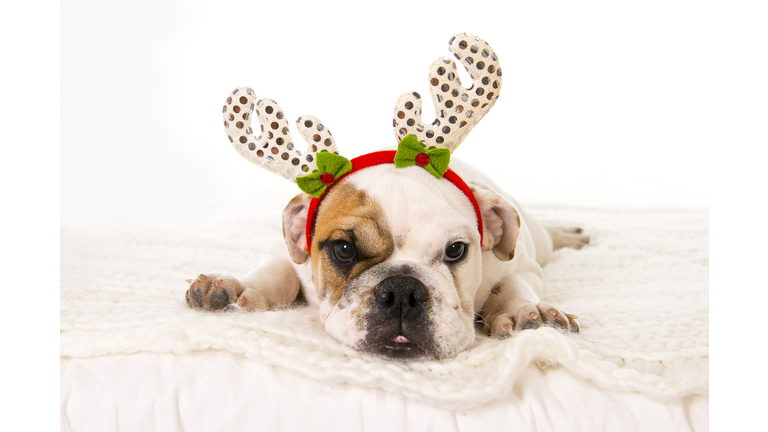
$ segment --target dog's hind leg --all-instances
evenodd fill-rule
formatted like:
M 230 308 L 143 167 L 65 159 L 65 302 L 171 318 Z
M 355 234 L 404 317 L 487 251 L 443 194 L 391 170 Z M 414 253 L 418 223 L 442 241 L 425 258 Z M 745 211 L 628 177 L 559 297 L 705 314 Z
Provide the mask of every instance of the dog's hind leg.
M 583 233 L 583 229 L 576 227 L 546 227 L 546 229 L 549 233 L 552 239 L 553 245 L 553 251 L 565 247 L 570 247 L 576 249 L 580 249 L 589 243 L 589 236 Z

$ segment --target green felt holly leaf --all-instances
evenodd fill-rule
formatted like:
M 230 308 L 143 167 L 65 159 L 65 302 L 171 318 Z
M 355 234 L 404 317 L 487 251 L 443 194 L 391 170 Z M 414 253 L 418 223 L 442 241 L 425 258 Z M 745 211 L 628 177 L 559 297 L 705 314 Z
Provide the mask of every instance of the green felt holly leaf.
M 409 134 L 400 141 L 394 160 L 396 168 L 403 168 L 416 165 L 423 166 L 426 170 L 439 179 L 447 171 L 450 161 L 450 151 L 445 148 L 439 148 L 427 149 L 424 144 L 418 141 L 415 135 Z
M 329 184 L 348 172 L 352 170 L 352 164 L 348 159 L 330 152 L 321 152 L 316 154 L 317 165 L 318 169 L 310 174 L 296 178 L 296 182 L 300 189 L 308 194 L 318 198 L 324 193 Z

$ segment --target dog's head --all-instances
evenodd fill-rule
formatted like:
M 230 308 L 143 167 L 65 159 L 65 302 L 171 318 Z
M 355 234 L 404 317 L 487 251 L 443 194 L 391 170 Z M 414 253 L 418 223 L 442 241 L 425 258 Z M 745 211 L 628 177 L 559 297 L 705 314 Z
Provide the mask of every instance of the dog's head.
M 350 161 L 340 155 L 329 129 L 314 116 L 301 116 L 295 124 L 309 146 L 301 152 L 292 139 L 286 114 L 274 100 L 256 97 L 253 90 L 244 86 L 232 91 L 222 109 L 224 125 L 233 148 L 248 161 L 296 183 L 302 190 L 323 200 L 310 222 L 314 222 L 311 242 L 304 235 L 311 196 L 303 194 L 291 201 L 283 214 L 284 232 L 288 249 L 294 261 L 301 264 L 311 258 L 313 280 L 320 302 L 322 317 L 328 332 L 348 346 L 393 358 L 408 359 L 442 358 L 453 356 L 470 345 L 474 339 L 475 295 L 483 277 L 483 256 L 504 260 L 512 259 L 520 225 L 519 216 L 509 204 L 487 188 L 475 185 L 470 193 L 463 183 L 443 178 L 453 153 L 493 106 L 501 93 L 502 72 L 498 57 L 486 40 L 463 32 L 450 38 L 448 49 L 467 71 L 472 84 L 465 88 L 457 74 L 457 62 L 440 56 L 429 68 L 430 90 L 437 117 L 432 123 L 422 120 L 422 97 L 416 92 L 405 92 L 397 99 L 391 123 L 399 144 L 397 153 L 382 161 L 375 151 Z M 469 197 L 479 204 L 478 212 Z M 477 224 L 485 227 L 481 236 Z M 251 123 L 258 117 L 259 128 Z
M 304 233 L 310 196 L 302 194 L 294 198 L 284 210 L 283 229 L 289 253 L 295 262 L 302 263 L 310 259 L 314 284 L 320 301 L 321 315 L 327 331 L 341 342 L 354 348 L 390 358 L 409 360 L 453 357 L 474 342 L 475 295 L 483 277 L 482 259 L 512 260 L 520 226 L 518 213 L 504 200 L 484 185 L 474 184 L 470 186 L 481 210 L 485 232 L 482 246 L 476 213 L 467 196 L 449 181 L 435 177 L 420 167 L 397 169 L 390 163 L 365 169 L 343 178 L 328 193 L 317 210 L 310 256 Z

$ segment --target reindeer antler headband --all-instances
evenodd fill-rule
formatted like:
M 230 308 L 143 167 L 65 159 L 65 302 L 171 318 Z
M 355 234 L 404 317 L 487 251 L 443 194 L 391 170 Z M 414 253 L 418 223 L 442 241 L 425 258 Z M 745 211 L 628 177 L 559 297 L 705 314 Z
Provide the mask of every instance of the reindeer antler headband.
M 395 106 L 393 120 L 394 134 L 400 142 L 397 151 L 374 152 L 349 160 L 339 155 L 335 142 L 328 128 L 314 116 L 300 116 L 296 122 L 299 132 L 309 145 L 304 152 L 297 149 L 292 139 L 285 113 L 274 100 L 263 98 L 257 100 L 253 90 L 246 87 L 236 88 L 227 99 L 223 109 L 224 124 L 229 139 L 235 149 L 247 160 L 267 170 L 296 183 L 305 192 L 313 196 L 307 219 L 307 246 L 310 250 L 316 209 L 327 191 L 344 176 L 364 168 L 385 163 L 393 163 L 399 168 L 414 166 L 423 167 L 438 178 L 446 178 L 459 188 L 469 198 L 475 209 L 482 243 L 483 230 L 481 215 L 475 197 L 461 178 L 448 168 L 450 156 L 494 104 L 500 95 L 502 75 L 498 59 L 489 44 L 478 37 L 465 33 L 454 36 L 449 42 L 449 49 L 467 70 L 473 82 L 469 89 L 462 86 L 458 76 L 455 62 L 448 58 L 437 58 L 429 69 L 430 89 L 437 117 L 431 126 L 424 126 L 421 117 L 421 96 L 415 92 L 408 92 L 400 96 Z M 255 137 L 252 127 L 254 111 L 260 124 L 260 134 Z

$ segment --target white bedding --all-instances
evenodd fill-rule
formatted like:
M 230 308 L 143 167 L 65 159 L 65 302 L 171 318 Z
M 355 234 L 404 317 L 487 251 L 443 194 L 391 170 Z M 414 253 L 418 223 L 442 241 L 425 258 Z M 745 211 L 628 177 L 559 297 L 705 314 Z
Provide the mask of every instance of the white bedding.
M 185 280 L 207 270 L 241 274 L 250 269 L 279 234 L 281 208 L 294 191 L 289 184 L 264 190 L 242 186 L 233 188 L 203 215 L 174 225 L 158 223 L 128 226 L 100 231 L 63 228 L 61 240 L 61 414 L 63 430 L 186 430 L 239 429 L 294 430 L 332 427 L 336 430 L 378 430 L 475 430 L 478 426 L 513 424 L 521 429 L 604 430 L 708 430 L 708 211 L 701 207 L 670 204 L 670 195 L 656 197 L 646 190 L 591 190 L 583 184 L 576 196 L 549 185 L 517 185 L 501 182 L 540 220 L 581 225 L 592 235 L 592 244 L 583 250 L 560 250 L 545 270 L 545 299 L 580 317 L 581 335 L 570 336 L 551 329 L 529 330 L 502 342 L 479 336 L 474 347 L 456 358 L 440 362 L 390 363 L 338 345 L 325 334 L 313 310 L 305 308 L 261 313 L 204 313 L 187 309 L 184 302 Z
M 681 401 L 661 402 L 635 392 L 620 392 L 603 390 L 563 369 L 542 370 L 532 365 L 524 369 L 516 381 L 514 390 L 508 395 L 474 409 L 450 410 L 380 389 L 344 384 L 326 384 L 282 368 L 223 351 L 209 350 L 182 355 L 143 353 L 67 359 L 62 360 L 62 430 L 207 431 L 280 431 L 463 431 L 513 430 L 570 431 L 707 431 L 708 401 L 706 396 L 691 396 Z

